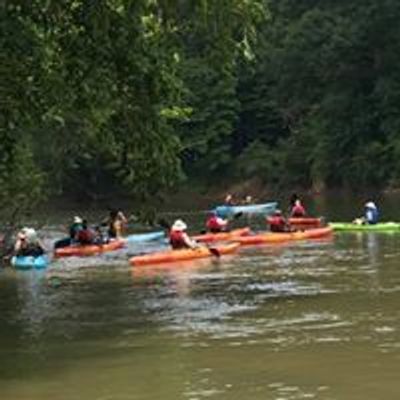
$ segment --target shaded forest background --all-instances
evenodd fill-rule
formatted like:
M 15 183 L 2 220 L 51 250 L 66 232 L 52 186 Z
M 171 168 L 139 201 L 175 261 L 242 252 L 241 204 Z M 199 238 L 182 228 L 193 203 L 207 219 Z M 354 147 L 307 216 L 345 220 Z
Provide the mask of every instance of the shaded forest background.
M 0 102 L 0 208 L 3 214 L 11 215 L 33 206 L 47 196 L 83 196 L 89 200 L 122 193 L 143 200 L 161 197 L 165 191 L 178 188 L 185 182 L 218 185 L 224 180 L 239 181 L 258 177 L 270 186 L 310 188 L 355 187 L 395 188 L 400 186 L 400 4 L 398 0 L 325 0 L 115 0 L 2 0 L 0 7 Z

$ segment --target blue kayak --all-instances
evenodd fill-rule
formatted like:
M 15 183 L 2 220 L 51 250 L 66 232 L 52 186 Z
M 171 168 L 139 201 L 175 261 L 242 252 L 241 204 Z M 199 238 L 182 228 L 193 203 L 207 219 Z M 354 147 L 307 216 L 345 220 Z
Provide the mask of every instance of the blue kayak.
M 165 232 L 163 231 L 155 231 L 157 232 L 152 232 L 128 235 L 125 239 L 128 243 L 134 243 L 152 241 L 159 240 L 165 238 Z
M 271 214 L 276 210 L 278 202 L 267 202 L 269 203 L 260 204 L 244 205 L 232 206 L 224 205 L 216 207 L 214 211 L 216 212 L 219 217 L 223 218 L 227 218 L 239 213 L 248 214 L 258 214 L 267 215 Z
M 47 267 L 49 263 L 49 259 L 46 255 L 43 255 L 39 256 L 13 256 L 11 260 L 11 265 L 17 269 L 25 270 L 30 269 L 42 269 Z

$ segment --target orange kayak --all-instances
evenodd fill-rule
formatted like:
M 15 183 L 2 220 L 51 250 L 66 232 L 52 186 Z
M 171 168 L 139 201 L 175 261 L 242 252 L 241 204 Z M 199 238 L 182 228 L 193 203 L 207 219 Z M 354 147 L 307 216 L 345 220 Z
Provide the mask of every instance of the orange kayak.
M 331 227 L 325 227 L 321 228 L 310 229 L 303 231 L 289 232 L 275 233 L 271 233 L 271 232 L 248 236 L 235 238 L 235 242 L 238 242 L 242 245 L 271 244 L 292 241 L 323 238 L 332 234 L 333 231 Z
M 154 264 L 165 263 L 189 260 L 204 258 L 215 256 L 214 252 L 210 251 L 209 247 L 202 246 L 195 249 L 170 250 L 143 255 L 137 256 L 130 258 L 130 264 L 136 266 Z M 230 254 L 235 252 L 241 244 L 238 243 L 233 243 L 225 245 L 221 245 L 213 247 L 220 255 Z
M 57 257 L 82 256 L 89 256 L 119 249 L 123 247 L 125 242 L 122 240 L 114 240 L 102 245 L 73 245 L 56 249 L 54 255 Z
M 199 242 L 207 242 L 224 241 L 231 240 L 236 237 L 241 236 L 245 236 L 249 234 L 250 233 L 250 229 L 251 228 L 247 227 L 245 228 L 235 229 L 231 231 L 227 232 L 212 233 L 208 233 L 195 236 L 193 236 L 193 239 Z

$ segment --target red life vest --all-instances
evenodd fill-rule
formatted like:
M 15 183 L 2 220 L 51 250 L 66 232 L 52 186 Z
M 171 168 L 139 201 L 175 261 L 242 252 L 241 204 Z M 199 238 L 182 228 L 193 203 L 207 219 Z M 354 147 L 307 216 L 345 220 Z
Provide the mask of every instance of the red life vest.
M 293 217 L 304 217 L 306 214 L 305 208 L 301 205 L 296 205 L 292 208 L 291 215 Z
M 183 235 L 184 235 L 184 232 L 179 230 L 171 230 L 169 234 L 169 238 L 170 244 L 171 245 L 173 249 L 178 249 L 187 248 Z
M 216 215 L 212 216 L 207 220 L 206 225 L 207 229 L 208 229 L 213 232 L 218 232 L 222 230 L 225 226 L 225 224 L 221 224 L 220 221 L 220 220 Z
M 276 215 L 278 216 L 273 216 L 269 218 L 268 219 L 268 223 L 270 224 L 270 228 L 272 232 L 285 232 L 286 230 L 286 219 L 285 221 L 284 217 L 280 216 Z
M 94 234 L 92 230 L 88 229 L 83 229 L 79 231 L 77 235 L 77 239 L 80 244 L 92 244 L 94 239 Z

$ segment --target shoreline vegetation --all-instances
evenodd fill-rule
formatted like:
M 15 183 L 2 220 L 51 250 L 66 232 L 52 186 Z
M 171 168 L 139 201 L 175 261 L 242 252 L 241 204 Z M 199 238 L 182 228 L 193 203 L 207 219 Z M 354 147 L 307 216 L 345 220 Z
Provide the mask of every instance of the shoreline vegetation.
M 335 3 L 273 0 L 235 0 L 221 4 L 219 0 L 170 2 L 154 0 L 119 0 L 111 2 L 33 0 L 28 2 L 10 1 L 0 5 L 2 108 L 0 123 L 0 219 L 14 227 L 26 215 L 61 199 L 78 199 L 78 205 L 106 204 L 126 199 L 139 208 L 172 207 L 185 190 L 215 204 L 221 201 L 225 192 L 256 198 L 272 198 L 284 190 L 318 194 L 333 188 L 352 188 L 357 192 L 371 188 L 376 192 L 400 187 L 400 84 L 400 51 L 398 38 L 400 34 L 400 8 L 396 0 Z

